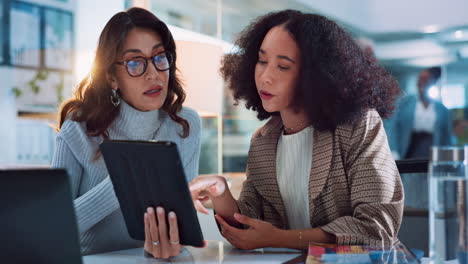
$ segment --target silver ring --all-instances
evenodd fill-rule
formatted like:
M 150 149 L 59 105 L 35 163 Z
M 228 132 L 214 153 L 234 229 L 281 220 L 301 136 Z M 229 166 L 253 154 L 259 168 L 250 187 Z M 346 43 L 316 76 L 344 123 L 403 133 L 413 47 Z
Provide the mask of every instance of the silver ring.
M 160 242 L 158 241 L 153 241 L 153 246 L 158 246 Z
M 181 243 L 178 241 L 170 241 L 170 245 L 171 244 L 175 245 Z

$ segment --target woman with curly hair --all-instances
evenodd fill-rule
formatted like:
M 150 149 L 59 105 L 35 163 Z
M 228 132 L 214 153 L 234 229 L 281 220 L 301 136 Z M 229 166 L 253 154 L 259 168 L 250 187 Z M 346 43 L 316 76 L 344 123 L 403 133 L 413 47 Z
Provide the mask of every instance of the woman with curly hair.
M 201 202 L 211 198 L 223 236 L 238 248 L 249 249 L 271 247 L 306 249 L 309 241 L 342 244 L 361 244 L 375 246 L 391 246 L 396 242 L 403 211 L 403 189 L 399 174 L 389 148 L 381 117 L 388 117 L 392 112 L 399 88 L 395 80 L 373 60 L 364 54 L 349 34 L 332 21 L 322 16 L 288 10 L 269 14 L 258 19 L 242 32 L 237 42 L 238 51 L 225 57 L 221 71 L 233 93 L 236 100 L 245 100 L 247 108 L 256 111 L 259 120 L 270 119 L 267 123 L 255 132 L 252 138 L 247 163 L 247 177 L 238 201 L 234 199 L 223 177 L 219 176 L 198 177 L 189 184 L 197 211 L 208 213 Z
M 198 163 L 200 151 L 200 136 L 201 122 L 197 112 L 182 106 L 186 96 L 176 73 L 176 49 L 173 37 L 167 26 L 150 12 L 140 8 L 132 8 L 126 11 L 115 14 L 108 22 L 101 33 L 93 65 L 93 70 L 79 85 L 73 97 L 62 105 L 60 112 L 58 133 L 52 167 L 67 169 L 70 179 L 83 255 L 143 246 L 142 242 L 129 238 L 123 216 L 103 159 L 99 152 L 99 144 L 106 139 L 133 140 L 166 140 L 175 142 L 178 146 L 186 176 L 189 181 L 198 175 Z M 177 219 L 174 212 L 165 212 L 162 207 L 148 209 L 144 214 L 145 238 L 144 249 L 155 257 L 162 258 L 178 255 L 181 249 L 177 226 Z

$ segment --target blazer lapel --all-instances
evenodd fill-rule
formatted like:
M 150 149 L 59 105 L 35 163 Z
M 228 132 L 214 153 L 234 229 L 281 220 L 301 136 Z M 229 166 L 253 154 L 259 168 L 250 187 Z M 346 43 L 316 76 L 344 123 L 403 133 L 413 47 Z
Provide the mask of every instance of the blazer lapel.
M 312 218 L 314 209 L 314 201 L 320 193 L 324 187 L 327 181 L 330 171 L 331 161 L 333 154 L 333 136 L 331 132 L 325 132 L 314 130 L 313 137 L 312 163 L 309 181 L 309 204 L 310 218 L 311 226 L 314 227 Z
M 280 192 L 276 176 L 276 163 L 277 143 L 282 131 L 282 124 L 280 118 L 274 117 L 262 128 L 259 136 L 251 146 L 249 153 L 248 164 L 249 168 L 249 177 L 253 182 L 259 194 L 271 203 L 281 218 L 282 223 L 284 223 L 284 229 L 287 225 L 287 221 L 285 214 L 284 204 Z
M 282 132 L 282 123 L 280 118 L 272 118 L 264 127 L 260 132 L 260 135 L 251 146 L 249 153 L 248 163 L 249 167 L 249 176 L 260 195 L 266 198 L 266 200 L 270 201 L 280 216 L 285 229 L 288 225 L 283 202 L 277 180 L 276 162 L 277 146 L 278 140 Z M 330 132 L 323 132 L 314 130 L 313 136 L 312 167 L 309 178 L 309 207 L 312 227 L 312 219 L 314 207 L 314 201 L 323 189 L 328 179 L 333 153 L 333 134 Z

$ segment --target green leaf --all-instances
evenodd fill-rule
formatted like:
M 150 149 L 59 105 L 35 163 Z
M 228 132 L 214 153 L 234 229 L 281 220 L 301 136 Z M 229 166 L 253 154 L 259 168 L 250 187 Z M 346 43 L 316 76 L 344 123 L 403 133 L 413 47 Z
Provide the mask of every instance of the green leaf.
M 35 79 L 37 80 L 41 80 L 42 81 L 47 79 L 49 73 L 48 70 L 39 70 L 36 75 Z
M 60 104 L 62 102 L 64 98 L 63 98 L 64 82 L 62 77 L 61 80 L 56 86 L 57 99 Z
M 40 90 L 40 88 L 35 82 L 33 83 L 32 83 L 30 87 L 32 91 L 36 94 L 38 94 Z
M 17 98 L 21 96 L 23 92 L 17 87 L 13 87 L 11 91 L 12 91 L 12 92 L 15 96 Z

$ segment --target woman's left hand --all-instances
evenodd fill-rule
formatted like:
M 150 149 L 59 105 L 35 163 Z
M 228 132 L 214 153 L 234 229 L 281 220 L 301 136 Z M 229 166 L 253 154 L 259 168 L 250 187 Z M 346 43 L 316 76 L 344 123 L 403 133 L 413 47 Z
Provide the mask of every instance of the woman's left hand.
M 162 258 L 167 259 L 167 258 L 179 255 L 181 248 L 179 241 L 179 235 L 176 214 L 173 212 L 168 213 L 169 225 L 167 225 L 165 212 L 163 208 L 159 207 L 155 210 L 150 207 L 144 215 L 145 231 L 145 241 L 144 248 L 148 253 L 152 254 L 154 258 Z
M 221 216 L 217 215 L 215 216 L 221 227 L 221 233 L 231 244 L 240 249 L 244 249 L 248 250 L 253 249 L 267 247 L 273 247 L 280 238 L 281 230 L 277 228 L 268 222 L 252 218 L 236 213 L 235 212 L 234 217 L 239 223 L 250 226 L 248 229 L 239 229 L 228 224 Z

